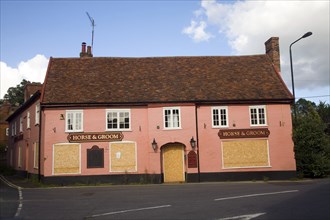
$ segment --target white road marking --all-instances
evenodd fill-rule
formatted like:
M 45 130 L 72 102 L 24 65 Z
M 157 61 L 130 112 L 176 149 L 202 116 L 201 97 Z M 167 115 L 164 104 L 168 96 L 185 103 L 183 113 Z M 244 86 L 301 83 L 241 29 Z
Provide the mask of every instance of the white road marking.
M 255 214 L 251 214 L 238 216 L 223 218 L 217 220 L 249 220 L 260 216 L 265 214 L 267 213 L 257 213 Z
M 214 201 L 218 201 L 225 200 L 236 199 L 250 197 L 262 196 L 271 195 L 281 194 L 288 193 L 298 192 L 300 190 L 288 190 L 290 191 L 285 191 L 273 192 L 267 193 L 253 194 L 238 196 L 230 197 L 226 197 L 222 198 L 214 199 Z
M 92 215 L 90 216 L 85 217 L 87 218 L 93 218 L 102 216 L 111 215 L 120 214 L 130 212 L 139 211 L 155 209 L 166 208 L 171 207 L 171 205 L 164 205 L 160 206 L 149 207 L 134 209 L 118 211 L 105 213 Z
M 15 214 L 15 217 L 18 217 L 19 216 L 23 206 L 23 199 L 22 188 L 8 181 L 4 176 L 0 175 L 0 179 L 6 184 L 10 187 L 14 188 L 18 190 L 19 198 L 19 204 L 17 210 Z

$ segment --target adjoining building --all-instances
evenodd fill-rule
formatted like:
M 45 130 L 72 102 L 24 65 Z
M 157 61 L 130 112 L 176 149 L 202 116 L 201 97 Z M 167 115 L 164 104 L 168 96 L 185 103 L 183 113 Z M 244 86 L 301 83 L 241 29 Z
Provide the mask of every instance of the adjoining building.
M 14 107 L 6 100 L 5 99 L 1 105 L 0 103 L 0 164 L 1 166 L 5 166 L 7 163 L 7 157 L 8 143 L 9 129 L 9 125 L 7 121 L 6 122 L 7 117 L 13 113 L 16 109 L 15 105 Z
M 42 91 L 36 93 L 18 110 L 8 118 L 10 125 L 10 147 L 13 157 L 11 164 L 18 170 L 34 175 L 38 175 L 44 182 L 65 184 L 71 182 L 111 182 L 116 183 L 149 181 L 157 183 L 166 182 L 187 182 L 233 180 L 288 179 L 295 176 L 296 172 L 292 136 L 291 108 L 293 97 L 281 78 L 280 69 L 279 39 L 273 36 L 265 44 L 267 54 L 246 56 L 165 57 L 133 58 L 93 57 L 90 48 L 83 43 L 80 58 L 50 58 Z

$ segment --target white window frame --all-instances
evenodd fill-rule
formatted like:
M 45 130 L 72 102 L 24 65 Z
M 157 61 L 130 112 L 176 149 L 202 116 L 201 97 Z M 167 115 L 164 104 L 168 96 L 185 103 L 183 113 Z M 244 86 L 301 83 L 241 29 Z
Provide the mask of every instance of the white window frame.
M 105 130 L 108 131 L 131 131 L 131 113 L 130 109 L 106 109 L 105 124 Z M 116 128 L 109 128 L 108 125 L 108 117 L 110 113 L 115 114 L 116 114 Z M 120 126 L 123 122 L 125 127 L 125 114 L 128 114 L 128 120 L 129 118 L 128 124 L 128 128 L 120 128 Z M 124 114 L 124 117 L 121 117 L 120 114 Z
M 31 128 L 30 127 L 30 111 L 28 111 L 27 114 L 27 129 Z
M 249 106 L 250 125 L 251 126 L 267 126 L 267 115 L 266 106 L 264 105 L 260 105 L 262 106 Z M 256 117 L 257 123 L 255 124 L 252 123 L 252 115 L 251 111 L 252 109 L 256 109 Z M 261 114 L 260 110 L 263 109 L 264 121 L 264 123 L 261 123 L 261 120 L 260 115 Z
M 229 127 L 229 120 L 228 107 L 226 106 L 220 106 L 218 107 L 213 107 L 211 108 L 212 122 L 212 127 L 215 128 L 224 128 Z M 215 124 L 215 118 L 214 111 L 218 111 L 217 117 L 218 125 Z M 224 110 L 225 112 L 225 120 L 223 120 L 222 121 L 221 114 L 222 116 L 221 111 Z M 223 126 L 223 121 L 225 121 L 226 124 L 224 125 Z
M 39 154 L 39 144 L 40 143 L 36 142 L 34 144 L 34 160 L 33 164 L 35 169 L 38 169 L 38 165 L 40 164 L 38 164 Z
M 40 103 L 37 103 L 35 107 L 35 125 L 39 125 L 40 121 Z
M 84 120 L 83 114 L 83 110 L 68 110 L 66 111 L 65 124 L 65 132 L 82 132 L 83 130 L 83 118 Z M 68 120 L 72 118 L 69 118 L 69 114 L 73 114 L 72 123 L 72 129 L 69 129 L 68 126 Z M 77 123 L 80 123 L 78 122 L 77 121 L 77 114 L 81 114 L 80 119 L 81 119 L 80 124 L 81 125 L 77 127 Z
M 9 136 L 9 128 L 6 128 L 5 135 L 8 136 Z
M 163 109 L 163 126 L 165 130 L 181 129 L 181 114 L 180 107 L 166 107 L 164 108 Z M 173 111 L 174 111 L 177 110 L 178 112 L 178 116 L 177 114 L 178 119 L 175 119 L 175 117 Z M 171 119 L 167 122 L 167 126 L 166 123 L 166 117 L 171 117 L 169 118 Z M 170 111 L 170 115 L 168 116 L 166 114 L 167 111 Z M 174 125 L 174 124 L 178 124 L 179 125 Z
M 19 121 L 19 131 L 20 133 L 23 132 L 23 116 L 20 116 Z

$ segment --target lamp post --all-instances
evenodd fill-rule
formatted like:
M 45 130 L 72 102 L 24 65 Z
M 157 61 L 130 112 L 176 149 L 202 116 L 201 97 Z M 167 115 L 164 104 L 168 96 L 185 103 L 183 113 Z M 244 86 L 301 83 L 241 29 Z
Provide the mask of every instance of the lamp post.
M 290 60 L 291 72 L 292 88 L 293 95 L 294 101 L 294 119 L 296 122 L 296 113 L 297 115 L 296 111 L 295 96 L 294 79 L 293 71 L 292 58 L 292 53 L 291 48 L 293 44 L 304 38 L 308 37 L 312 35 L 312 32 L 308 32 L 306 33 L 301 37 L 292 43 L 291 43 L 289 48 L 290 56 Z

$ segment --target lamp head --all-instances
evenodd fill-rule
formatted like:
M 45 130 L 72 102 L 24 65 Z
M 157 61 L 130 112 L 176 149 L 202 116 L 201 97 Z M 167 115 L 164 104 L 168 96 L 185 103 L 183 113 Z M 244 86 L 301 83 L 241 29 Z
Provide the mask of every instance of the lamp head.
M 156 151 L 158 146 L 157 142 L 156 142 L 154 138 L 153 141 L 151 144 L 154 151 Z
M 306 33 L 301 37 L 304 38 L 308 37 L 312 35 L 312 32 L 308 32 Z

